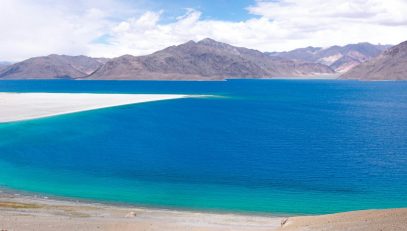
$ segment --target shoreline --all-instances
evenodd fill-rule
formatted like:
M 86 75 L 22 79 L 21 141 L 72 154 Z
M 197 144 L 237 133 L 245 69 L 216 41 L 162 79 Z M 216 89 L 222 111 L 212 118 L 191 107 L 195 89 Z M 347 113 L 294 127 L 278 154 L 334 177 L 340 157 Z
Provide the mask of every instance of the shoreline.
M 136 206 L 107 204 L 100 202 L 89 202 L 59 199 L 45 197 L 33 195 L 22 195 L 13 191 L 0 191 L 0 230 L 25 230 L 29 229 L 46 231 L 63 230 L 143 230 L 156 231 L 163 230 L 186 231 L 219 231 L 223 230 L 250 231 L 254 230 L 259 231 L 289 231 L 324 230 L 337 231 L 348 230 L 352 231 L 375 230 L 384 230 L 388 231 L 407 230 L 407 209 L 364 210 L 322 215 L 297 216 L 291 215 L 283 216 L 248 214 L 225 213 L 194 211 L 186 211 L 170 209 L 152 208 L 145 208 Z
M 19 198 L 26 198 L 36 200 L 47 200 L 54 201 L 77 204 L 104 205 L 103 206 L 122 208 L 135 208 L 149 210 L 169 211 L 191 213 L 198 213 L 220 215 L 235 215 L 260 217 L 275 218 L 282 218 L 298 216 L 305 216 L 313 214 L 289 213 L 272 213 L 251 211 L 237 210 L 205 209 L 182 207 L 161 206 L 150 204 L 152 205 L 143 204 L 109 201 L 94 199 L 81 198 L 77 197 L 61 196 L 50 194 L 38 192 L 33 192 L 9 188 L 0 185 L 0 202 L 3 195 L 12 196 Z
M 41 227 L 41 230 L 140 230 L 195 230 L 199 231 L 220 230 L 272 230 L 280 227 L 282 217 L 237 214 L 231 213 L 215 213 L 154 208 L 146 208 L 134 206 L 103 204 L 105 203 L 98 203 L 71 201 L 49 198 L 0 192 L 0 229 L 13 230 L 23 230 L 27 226 L 34 226 Z
M 0 112 L 0 124 L 50 117 L 81 112 L 113 107 L 149 102 L 157 101 L 178 99 L 192 97 L 201 97 L 203 96 L 198 96 L 175 94 L 109 94 L 87 93 L 20 93 L 0 92 L 0 108 L 3 108 Z

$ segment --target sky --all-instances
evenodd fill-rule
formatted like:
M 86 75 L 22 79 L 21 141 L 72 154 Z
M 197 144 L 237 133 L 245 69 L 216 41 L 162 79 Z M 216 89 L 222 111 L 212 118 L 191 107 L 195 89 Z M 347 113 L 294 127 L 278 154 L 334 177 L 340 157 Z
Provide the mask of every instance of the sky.
M 96 57 L 115 57 L 126 54 L 137 55 L 145 55 L 172 45 L 177 45 L 192 40 L 197 41 L 207 37 L 233 45 L 257 49 L 261 51 L 283 51 L 310 46 L 324 47 L 362 42 L 369 42 L 375 44 L 397 44 L 407 39 L 407 0 L 199 0 L 23 0 L 0 0 L 1 11 L 0 18 L 0 61 L 20 61 L 31 57 L 52 54 L 85 55 Z

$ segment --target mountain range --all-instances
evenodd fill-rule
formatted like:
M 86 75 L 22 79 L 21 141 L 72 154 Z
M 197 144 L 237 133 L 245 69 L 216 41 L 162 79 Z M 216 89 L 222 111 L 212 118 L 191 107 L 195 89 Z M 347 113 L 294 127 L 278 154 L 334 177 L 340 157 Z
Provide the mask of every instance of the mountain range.
M 271 57 L 259 51 L 245 48 L 237 47 L 215 41 L 211 39 L 205 39 L 198 42 L 191 41 L 177 46 L 172 46 L 149 55 L 136 57 L 128 55 L 116 58 L 110 60 L 93 74 L 86 78 L 95 79 L 109 79 L 113 77 L 117 79 L 185 79 L 190 80 L 221 79 L 238 77 L 241 78 L 265 78 L 281 76 L 282 77 L 311 76 L 335 73 L 328 67 L 321 64 L 299 62 L 281 58 Z
M 352 44 L 344 46 L 333 46 L 328 48 L 312 47 L 302 48 L 286 52 L 274 52 L 264 53 L 256 50 L 234 46 L 209 39 L 205 39 L 197 42 L 192 41 L 176 46 L 169 47 L 149 55 L 139 56 L 126 55 L 111 59 L 82 56 L 53 55 L 31 58 L 14 64 L 6 63 L 0 63 L 0 79 L 58 79 L 121 80 L 221 80 L 229 78 L 255 78 L 298 77 L 337 76 L 341 73 L 340 79 L 382 80 L 391 79 L 407 79 L 407 41 L 391 48 L 386 45 L 374 45 L 367 43 Z
M 304 62 L 319 63 L 324 64 L 330 66 L 334 70 L 339 73 L 344 73 L 356 66 L 380 55 L 382 52 L 391 47 L 390 45 L 375 45 L 368 43 L 359 43 L 357 44 L 351 44 L 344 46 L 332 46 L 327 48 L 317 47 L 309 47 L 296 49 L 291 51 L 283 52 L 272 52 L 266 53 L 271 56 L 276 57 L 280 57 L 292 60 L 300 61 Z
M 273 57 L 256 50 L 233 46 L 210 39 L 205 39 L 198 42 L 191 41 L 177 46 L 172 46 L 149 55 L 143 56 L 135 56 L 127 55 L 110 59 L 98 59 L 82 56 L 73 56 L 55 55 L 33 58 L 9 66 L 0 73 L 0 79 L 58 79 L 62 78 L 104 80 L 116 79 L 125 80 L 219 80 L 229 78 L 259 78 L 313 76 L 335 74 L 331 68 L 323 64 L 294 61 L 278 57 Z
M 372 80 L 407 80 L 407 41 L 406 41 L 398 45 L 390 48 L 377 57 L 373 59 L 359 65 L 352 69 L 346 73 L 340 76 L 340 79 L 349 79 Z

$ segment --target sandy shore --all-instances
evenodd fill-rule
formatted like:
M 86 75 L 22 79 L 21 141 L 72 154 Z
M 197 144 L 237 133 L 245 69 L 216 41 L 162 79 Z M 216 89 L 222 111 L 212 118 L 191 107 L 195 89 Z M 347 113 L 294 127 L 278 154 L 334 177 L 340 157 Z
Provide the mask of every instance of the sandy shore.
M 186 95 L 154 94 L 102 94 L 68 93 L 0 93 L 0 123 L 33 119 L 52 116 L 77 112 L 124 105 L 147 102 L 154 101 L 175 99 L 189 97 Z
M 15 231 L 25 230 L 62 231 L 76 230 L 81 231 L 106 230 L 110 231 L 117 230 L 124 231 L 128 230 L 165 231 L 247 231 L 315 231 L 398 231 L 407 230 L 407 209 L 371 210 L 316 216 L 307 216 L 286 218 L 282 217 L 229 214 L 221 214 L 193 212 L 118 206 L 80 202 L 74 202 L 7 193 L 0 193 L 0 230 Z
M 288 219 L 282 222 L 284 223 L 283 227 L 276 230 L 280 231 L 304 231 L 308 230 L 327 231 L 401 231 L 407 230 L 407 209 L 390 209 L 386 210 L 371 210 L 342 213 L 318 216 L 308 216 L 288 218 Z
M 281 218 L 275 217 L 228 214 L 216 214 L 154 209 L 115 206 L 89 203 L 63 201 L 2 193 L 0 196 L 0 230 L 16 231 L 37 230 L 45 231 L 70 230 L 74 230 L 78 231 L 85 230 L 89 231 L 98 230 L 117 230 L 124 231 L 129 230 L 168 231 L 172 230 L 183 231 L 223 231 L 227 230 L 234 231 L 265 230 L 273 230 L 280 226 Z

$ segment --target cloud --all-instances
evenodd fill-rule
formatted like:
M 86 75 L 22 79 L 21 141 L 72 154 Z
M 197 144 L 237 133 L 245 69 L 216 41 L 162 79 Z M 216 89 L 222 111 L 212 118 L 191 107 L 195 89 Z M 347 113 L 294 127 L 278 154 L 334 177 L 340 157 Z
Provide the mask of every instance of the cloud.
M 311 45 L 317 46 L 343 45 L 348 43 L 363 42 L 394 44 L 407 40 L 407 2 L 403 0 L 333 0 L 329 1 L 319 0 L 302 0 L 258 1 L 247 8 L 247 13 L 253 15 L 250 19 L 238 22 L 203 19 L 202 12 L 192 9 L 186 9 L 186 13 L 177 17 L 171 22 L 161 22 L 166 9 L 157 11 L 147 10 L 143 1 L 136 2 L 105 0 L 98 1 L 93 0 L 67 1 L 60 1 L 40 0 L 36 1 L 24 0 L 2 0 L 2 8 L 4 13 L 0 15 L 0 29 L 6 32 L 0 38 L 0 60 L 15 60 L 52 53 L 77 54 L 111 57 L 127 54 L 140 55 L 148 54 L 165 47 L 193 40 L 198 40 L 208 37 L 235 45 L 258 49 L 264 51 L 287 50 Z
M 88 54 L 92 41 L 101 36 L 115 26 L 118 20 L 123 20 L 123 18 L 119 18 L 115 15 L 122 15 L 126 16 L 141 13 L 138 9 L 131 9 L 126 5 L 113 0 L 91 0 L 65 1 L 61 0 L 57 1 L 45 0 L 1 0 L 0 29 L 2 33 L 0 37 L 0 60 L 17 61 L 34 56 L 45 55 L 53 53 L 68 54 Z
M 330 23 L 337 24 L 334 22 L 379 25 L 406 25 L 407 21 L 407 2 L 403 0 L 388 0 L 384 1 L 380 0 L 333 0 L 329 1 L 321 0 L 303 0 L 299 1 L 291 0 L 284 0 L 280 1 L 258 1 L 256 5 L 248 8 L 251 13 L 257 15 L 271 19 L 289 23 L 290 26 L 297 26 L 301 25 L 306 26 L 318 24 L 325 24 Z
M 296 47 L 302 45 L 301 43 L 296 44 L 294 43 L 302 37 L 294 30 L 290 30 L 267 18 L 261 17 L 239 22 L 233 22 L 213 20 L 205 20 L 201 19 L 202 13 L 192 9 L 188 9 L 185 15 L 178 17 L 175 22 L 164 24 L 160 23 L 159 18 L 162 13 L 147 12 L 138 18 L 131 18 L 118 24 L 114 27 L 109 35 L 109 44 L 95 44 L 90 55 L 97 56 L 106 55 L 113 57 L 127 53 L 141 55 L 150 53 L 169 46 L 186 42 L 190 40 L 200 40 L 208 37 L 234 45 L 248 47 L 266 51 L 287 47 L 291 42 L 291 47 Z
M 403 0 L 389 0 L 385 2 L 380 0 L 335 0 L 331 1 L 319 0 L 285 0 L 281 1 L 257 1 L 255 5 L 247 8 L 248 12 L 254 15 L 251 19 L 239 22 L 232 22 L 213 20 L 205 20 L 201 18 L 201 12 L 189 8 L 186 14 L 177 18 L 174 23 L 161 24 L 159 18 L 161 13 L 147 12 L 138 19 L 130 19 L 117 26 L 117 28 L 127 28 L 119 33 L 111 33 L 112 44 L 101 50 L 95 49 L 96 54 L 102 55 L 108 50 L 112 51 L 111 56 L 122 54 L 126 52 L 133 54 L 147 54 L 170 45 L 182 43 L 191 40 L 197 40 L 208 37 L 235 45 L 253 48 L 264 51 L 285 50 L 312 45 L 317 46 L 343 45 L 348 43 L 365 42 L 395 44 L 407 39 L 407 3 Z

